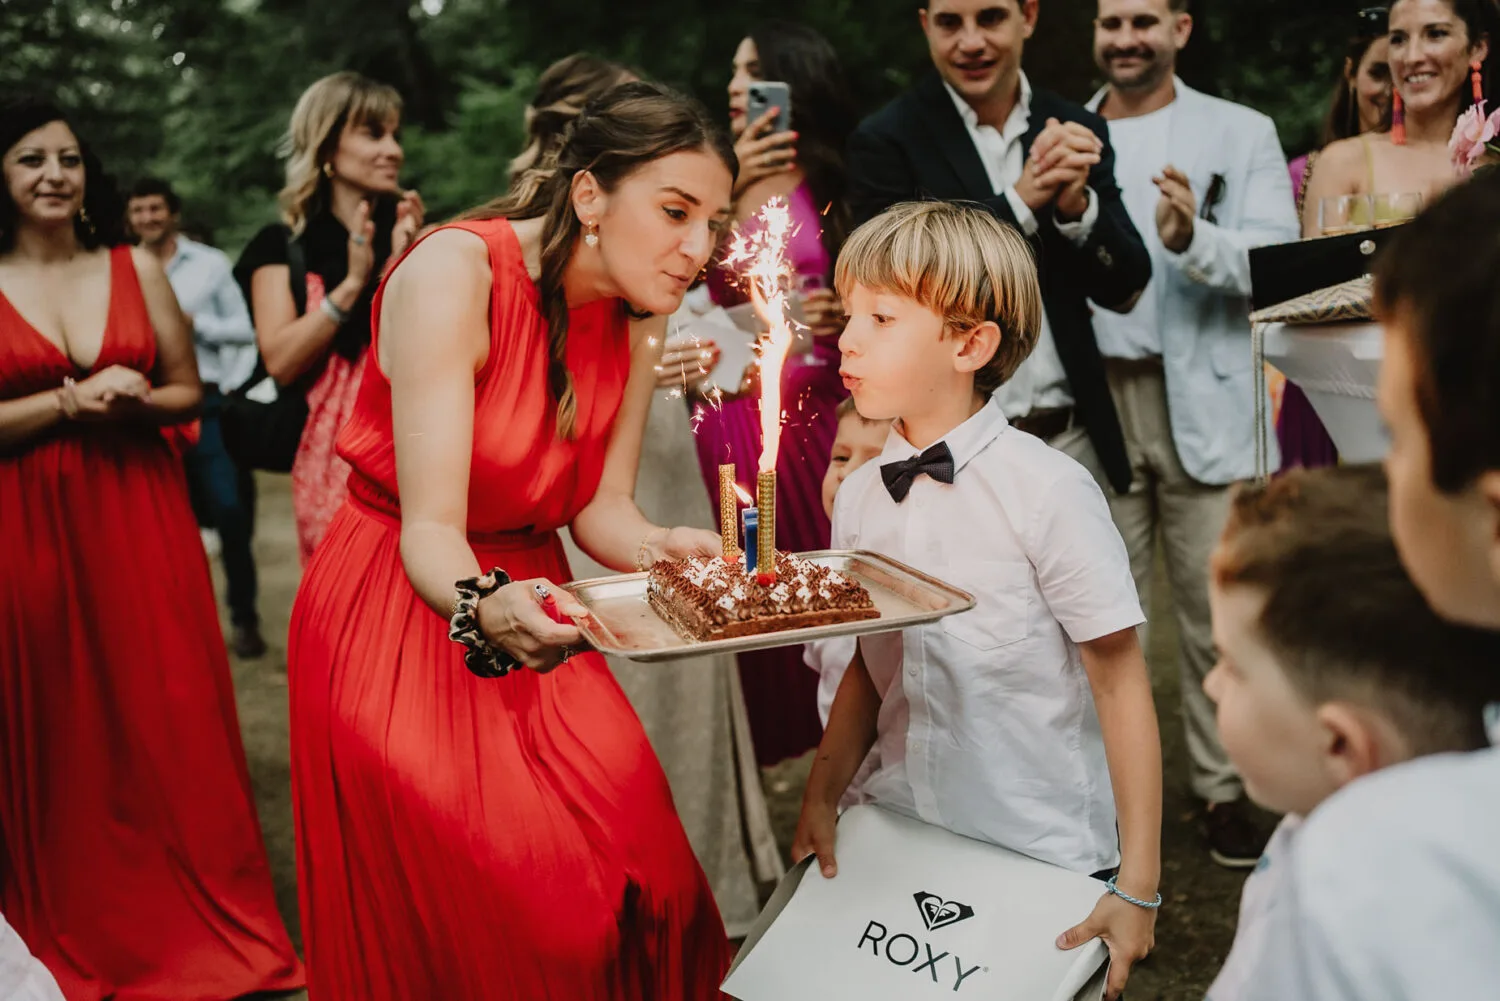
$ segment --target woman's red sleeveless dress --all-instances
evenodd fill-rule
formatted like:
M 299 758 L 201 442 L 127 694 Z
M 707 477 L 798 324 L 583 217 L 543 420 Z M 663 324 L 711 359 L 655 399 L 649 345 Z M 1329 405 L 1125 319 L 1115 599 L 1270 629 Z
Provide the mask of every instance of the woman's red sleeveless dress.
M 68 1001 L 201 1001 L 301 986 L 301 969 L 278 913 L 254 807 L 211 579 L 179 461 L 158 429 L 128 424 L 63 424 L 0 458 L 0 909 L 56 977 Z M 150 373 L 157 345 L 128 246 L 112 250 L 110 305 L 100 357 L 83 372 L 0 296 L 0 400 L 33 395 L 117 364 Z
M 371 361 L 339 450 L 352 467 L 349 498 L 311 561 L 294 609 L 290 643 L 291 728 L 301 902 L 312 1001 L 431 998 L 536 1001 L 715 999 L 729 953 L 717 907 L 674 810 L 666 780 L 633 710 L 599 654 L 580 655 L 548 675 L 523 670 L 501 679 L 480 679 L 466 669 L 445 621 L 414 594 L 399 557 L 399 512 L 389 384 L 375 363 L 381 298 L 377 295 Z M 478 376 L 468 505 L 469 539 L 484 570 L 498 565 L 515 578 L 570 579 L 557 528 L 567 524 L 595 493 L 629 370 L 627 320 L 617 300 L 600 301 L 572 312 L 567 355 L 579 402 L 576 439 L 558 441 L 547 380 L 548 334 L 510 223 L 494 220 L 458 224 L 486 240 L 493 276 L 490 356 Z

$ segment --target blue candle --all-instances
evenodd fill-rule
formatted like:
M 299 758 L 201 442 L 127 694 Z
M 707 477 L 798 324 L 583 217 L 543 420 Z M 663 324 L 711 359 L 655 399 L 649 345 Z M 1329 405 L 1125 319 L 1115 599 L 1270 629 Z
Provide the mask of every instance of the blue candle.
M 751 573 L 757 564 L 758 542 L 758 510 L 752 506 L 746 508 L 742 513 L 743 535 L 743 547 L 745 554 L 745 565 L 747 573 Z

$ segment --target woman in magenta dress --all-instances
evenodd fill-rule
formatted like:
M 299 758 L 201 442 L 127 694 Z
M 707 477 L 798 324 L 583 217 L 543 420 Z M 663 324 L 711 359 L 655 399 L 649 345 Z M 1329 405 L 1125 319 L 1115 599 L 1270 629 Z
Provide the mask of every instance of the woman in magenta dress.
M 669 315 L 706 262 L 729 213 L 735 156 L 699 107 L 653 85 L 632 83 L 609 92 L 580 113 L 552 175 L 525 202 L 501 200 L 431 234 L 391 271 L 375 300 L 371 359 L 339 451 L 352 468 L 349 496 L 308 568 L 293 613 L 289 654 L 293 780 L 302 911 L 312 1001 L 406 1001 L 413 998 L 586 1001 L 692 1001 L 714 997 L 729 957 L 722 921 L 674 809 L 666 779 L 623 692 L 598 653 L 578 653 L 579 631 L 548 618 L 532 588 L 542 578 L 565 615 L 584 611 L 554 583 L 570 577 L 556 529 L 564 525 L 597 561 L 619 569 L 718 549 L 716 533 L 649 524 L 633 503 L 635 472 L 662 339 L 630 321 L 630 311 Z
M 774 196 L 787 199 L 796 228 L 788 254 L 801 286 L 803 311 L 812 334 L 811 349 L 789 357 L 782 374 L 784 429 L 777 461 L 777 546 L 794 553 L 828 548 L 831 527 L 821 501 L 821 488 L 837 426 L 836 407 L 848 395 L 838 374 L 842 308 L 830 287 L 831 267 L 849 228 L 842 151 L 855 122 L 853 104 L 834 50 L 818 33 L 801 25 L 773 21 L 756 28 L 738 45 L 729 89 L 730 117 L 743 170 L 736 186 L 736 217 L 743 228 L 754 228 L 759 209 Z M 758 761 L 766 766 L 803 753 L 818 744 L 822 730 L 816 707 L 817 675 L 804 666 L 800 645 L 740 655 L 741 678 Z M 759 393 L 753 392 L 720 400 L 695 402 L 699 458 L 706 486 L 717 504 L 719 464 L 734 463 L 738 482 L 753 489 L 761 446 Z M 748 122 L 748 86 L 757 79 L 785 82 L 790 86 L 793 133 L 771 133 L 773 113 Z M 747 300 L 732 276 L 717 267 L 709 272 L 710 289 L 719 306 L 734 306 Z
M 29 101 L 0 107 L 0 137 L 5 189 L 0 198 L 0 572 L 0 908 L 33 953 L 49 967 L 69 1001 L 208 1001 L 299 988 L 303 975 L 276 907 L 252 796 L 212 585 L 180 462 L 162 430 L 193 419 L 202 397 L 190 336 L 161 266 L 150 253 L 123 245 L 121 202 L 56 107 Z

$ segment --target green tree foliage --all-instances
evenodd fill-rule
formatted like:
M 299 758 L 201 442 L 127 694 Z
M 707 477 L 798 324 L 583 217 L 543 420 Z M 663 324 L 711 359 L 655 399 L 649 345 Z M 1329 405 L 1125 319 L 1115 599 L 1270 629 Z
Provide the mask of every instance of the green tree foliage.
M 282 180 L 277 148 L 296 97 L 309 81 L 346 67 L 396 85 L 407 101 L 402 133 L 409 160 L 404 182 L 421 190 L 435 220 L 502 191 L 509 160 L 522 146 L 522 116 L 540 70 L 557 57 L 586 49 L 698 95 L 715 111 L 723 109 L 732 51 L 751 23 L 775 17 L 802 19 L 826 34 L 838 49 L 859 98 L 868 111 L 907 87 L 929 64 L 912 0 L 747 0 L 652 0 L 624 5 L 614 0 L 204 0 L 0 0 L 0 91 L 51 94 L 74 113 L 80 129 L 123 183 L 149 171 L 172 179 L 186 199 L 188 221 L 233 252 L 256 227 L 274 218 L 274 195 Z M 1198 0 L 1196 34 L 1180 69 L 1189 83 L 1265 110 L 1278 120 L 1289 156 L 1312 145 L 1358 4 L 1327 0 Z M 1092 54 L 1092 3 L 1043 0 L 1040 27 L 1027 52 L 1027 69 L 1037 82 L 1082 100 L 1098 85 Z

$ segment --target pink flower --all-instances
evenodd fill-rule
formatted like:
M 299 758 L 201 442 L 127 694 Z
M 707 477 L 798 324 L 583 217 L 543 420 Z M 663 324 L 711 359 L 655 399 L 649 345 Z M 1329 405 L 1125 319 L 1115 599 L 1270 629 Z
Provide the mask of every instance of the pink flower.
M 1476 163 L 1487 153 L 1488 144 L 1500 131 L 1500 109 L 1486 119 L 1485 105 L 1482 101 L 1474 105 L 1459 118 L 1449 143 L 1450 156 L 1456 171 L 1462 177 L 1469 177 Z

